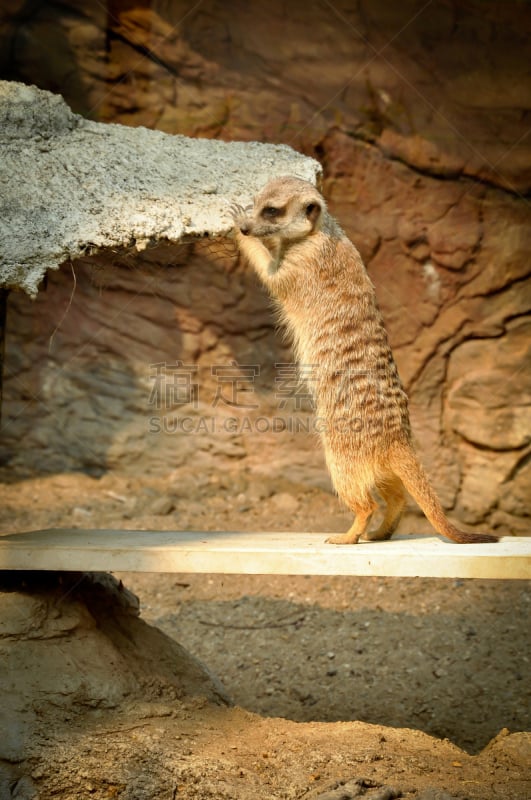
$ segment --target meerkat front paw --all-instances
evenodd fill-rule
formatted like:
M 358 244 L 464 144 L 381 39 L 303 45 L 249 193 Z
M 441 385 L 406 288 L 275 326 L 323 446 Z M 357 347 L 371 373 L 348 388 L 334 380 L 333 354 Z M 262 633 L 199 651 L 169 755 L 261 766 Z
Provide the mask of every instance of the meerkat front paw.
M 229 234 L 229 238 L 233 239 L 237 241 L 242 237 L 242 228 L 245 226 L 249 209 L 235 202 L 229 205 L 229 212 L 232 218 L 233 223 L 233 227 Z
M 239 227 L 239 223 L 244 221 L 248 215 L 250 208 L 234 202 L 229 207 L 229 211 L 232 217 L 235 226 Z
M 229 209 L 231 215 L 234 220 L 236 217 L 244 214 L 244 207 L 240 204 L 234 202 L 230 204 Z

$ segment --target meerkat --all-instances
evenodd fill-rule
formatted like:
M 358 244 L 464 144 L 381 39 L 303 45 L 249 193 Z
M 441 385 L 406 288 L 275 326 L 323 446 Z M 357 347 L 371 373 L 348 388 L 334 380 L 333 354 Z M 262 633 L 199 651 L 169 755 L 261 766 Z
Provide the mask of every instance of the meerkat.
M 281 319 L 292 338 L 295 356 L 302 372 L 312 366 L 312 377 L 309 388 L 313 396 L 327 465 L 333 485 L 340 498 L 355 514 L 355 520 L 347 533 L 329 537 L 326 541 L 336 545 L 389 539 L 398 525 L 406 503 L 406 490 L 413 497 L 437 532 L 457 543 L 496 542 L 495 535 L 464 533 L 449 521 L 414 451 L 408 409 L 408 399 L 401 383 L 372 284 L 358 251 L 328 211 L 324 198 L 311 183 L 291 176 L 272 179 L 256 197 L 251 209 L 234 208 L 234 238 L 241 254 L 256 272 L 278 306 Z M 377 506 L 373 496 L 376 489 L 385 504 L 384 519 L 376 530 L 368 531 L 369 522 Z

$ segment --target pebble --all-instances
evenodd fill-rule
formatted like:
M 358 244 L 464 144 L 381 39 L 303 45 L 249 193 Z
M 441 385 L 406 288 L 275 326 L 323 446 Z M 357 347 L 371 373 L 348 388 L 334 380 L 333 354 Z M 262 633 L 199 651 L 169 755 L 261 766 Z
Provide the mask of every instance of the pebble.
M 175 506 L 175 499 L 167 495 L 164 495 L 159 497 L 150 504 L 148 511 L 153 514 L 162 516 L 167 515 L 174 510 Z
M 294 496 L 286 492 L 281 492 L 272 496 L 270 501 L 274 511 L 280 513 L 289 514 L 293 514 L 299 509 L 299 502 Z
M 74 507 L 72 511 L 74 518 L 81 519 L 86 518 L 92 515 L 92 510 L 82 507 Z

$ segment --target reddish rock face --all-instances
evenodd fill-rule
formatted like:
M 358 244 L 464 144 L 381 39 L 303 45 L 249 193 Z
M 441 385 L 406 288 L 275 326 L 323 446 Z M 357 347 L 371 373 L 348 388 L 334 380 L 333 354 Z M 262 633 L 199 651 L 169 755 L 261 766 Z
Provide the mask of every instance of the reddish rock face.
M 324 192 L 332 210 L 361 251 L 373 279 L 411 405 L 420 453 L 446 504 L 471 524 L 514 532 L 527 528 L 531 482 L 527 466 L 530 443 L 529 333 L 525 322 L 531 295 L 529 206 L 524 197 L 531 184 L 528 131 L 529 100 L 523 48 L 531 26 L 530 8 L 519 2 L 447 3 L 426 7 L 412 0 L 405 3 L 283 4 L 203 3 L 189 13 L 188 3 L 114 1 L 106 6 L 78 1 L 56 8 L 40 3 L 31 17 L 22 14 L 23 2 L 13 2 L 1 29 L 3 75 L 61 92 L 73 109 L 99 120 L 152 127 L 173 133 L 221 138 L 283 142 L 319 159 L 325 168 Z M 67 306 L 73 285 L 70 266 L 51 278 L 49 291 L 33 303 L 22 297 L 11 297 L 6 377 L 6 458 L 28 459 L 42 468 L 136 466 L 164 469 L 168 458 L 218 466 L 235 457 L 244 463 L 287 464 L 293 447 L 305 452 L 308 465 L 321 459 L 302 434 L 286 439 L 277 435 L 203 431 L 205 439 L 177 434 L 154 439 L 145 433 L 151 364 L 178 361 L 199 367 L 199 395 L 209 404 L 217 382 L 211 366 L 260 365 L 252 390 L 259 403 L 247 413 L 257 416 L 278 412 L 274 363 L 290 361 L 289 352 L 278 337 L 268 301 L 252 277 L 234 264 L 234 255 L 225 246 L 178 254 L 161 249 L 130 264 L 113 256 L 74 265 L 78 280 L 72 303 L 49 352 L 48 339 Z M 28 400 L 45 392 L 45 406 Z M 24 435 L 24 456 L 16 446 Z

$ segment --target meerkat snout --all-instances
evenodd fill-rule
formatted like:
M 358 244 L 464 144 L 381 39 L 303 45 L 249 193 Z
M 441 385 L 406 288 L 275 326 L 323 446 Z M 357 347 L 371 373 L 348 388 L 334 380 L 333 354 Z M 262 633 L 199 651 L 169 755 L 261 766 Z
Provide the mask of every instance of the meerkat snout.
M 285 176 L 272 180 L 268 185 L 268 190 L 257 195 L 251 207 L 233 206 L 233 216 L 236 228 L 243 236 L 262 240 L 269 247 L 276 251 L 281 242 L 283 249 L 303 240 L 320 229 L 326 209 L 326 205 L 322 196 L 309 182 L 293 177 Z

